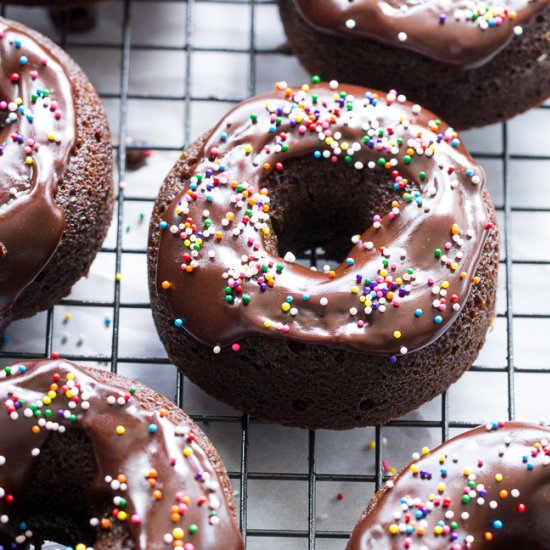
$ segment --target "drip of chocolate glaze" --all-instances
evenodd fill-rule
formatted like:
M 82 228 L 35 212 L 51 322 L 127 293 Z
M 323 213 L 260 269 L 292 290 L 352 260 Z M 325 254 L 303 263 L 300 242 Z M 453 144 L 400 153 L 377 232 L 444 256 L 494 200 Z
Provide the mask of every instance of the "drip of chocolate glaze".
M 197 158 L 193 173 L 213 173 L 191 189 L 188 180 L 166 211 L 166 227 L 161 234 L 157 267 L 157 289 L 160 299 L 165 300 L 174 318 L 185 322 L 182 329 L 208 345 L 229 345 L 249 335 L 270 336 L 376 354 L 389 354 L 417 350 L 436 340 L 455 320 L 468 295 L 490 224 L 483 197 L 485 176 L 482 168 L 473 161 L 461 143 L 454 145 L 440 138 L 447 130 L 446 125 L 428 126 L 435 116 L 408 103 L 387 102 L 382 94 L 375 106 L 364 94 L 374 94 L 356 86 L 341 86 L 336 92 L 324 84 L 312 86 L 308 96 L 318 96 L 314 105 L 305 97 L 298 101 L 335 119 L 329 131 L 342 133 L 340 143 L 361 144 L 352 162 L 362 162 L 366 171 L 369 162 L 377 163 L 387 153 L 362 142 L 366 129 L 391 129 L 393 140 L 404 139 L 396 171 L 420 189 L 422 206 L 413 201 L 401 206 L 400 213 L 391 219 L 392 213 L 382 216 L 380 228 L 369 227 L 348 255 L 354 265 L 344 262 L 335 269 L 335 278 L 282 260 L 267 250 L 262 228 L 250 220 L 236 236 L 233 232 L 240 218 L 226 228 L 221 225 L 227 212 L 240 213 L 235 206 L 236 191 L 229 182 L 248 183 L 251 197 L 261 201 L 260 191 L 266 178 L 276 165 L 292 158 L 303 158 L 318 150 L 332 150 L 319 137 L 318 130 L 299 133 L 299 126 L 288 119 L 298 105 L 283 92 L 269 93 L 240 104 L 213 129 Z M 388 303 L 386 313 L 363 314 L 363 307 L 351 289 L 356 286 L 358 275 L 376 281 L 381 269 L 381 250 L 385 251 L 390 262 L 395 262 L 394 278 L 414 272 L 411 289 L 397 308 Z M 242 292 L 252 298 L 247 306 L 237 297 L 231 306 L 223 299 L 228 270 L 244 272 L 243 260 L 259 250 L 261 264 L 284 265 L 284 270 L 276 275 L 276 285 L 262 293 L 257 283 L 258 275 L 243 278 Z M 182 255 L 188 251 L 180 235 L 184 223 L 190 218 L 200 234 L 206 208 L 212 223 L 210 236 L 203 239 L 196 269 L 191 274 L 181 270 Z M 453 223 L 460 227 L 462 243 L 448 251 L 449 259 L 459 252 L 462 256 L 455 273 L 433 253 L 450 240 Z M 420 135 L 423 143 L 434 143 L 434 155 L 420 154 L 409 164 L 402 162 L 407 143 Z M 441 313 L 433 308 L 433 300 L 441 297 L 434 287 L 448 281 L 446 311 Z M 299 311 L 294 317 L 282 311 L 281 305 L 290 300 Z M 272 114 L 281 118 L 274 134 L 270 131 Z M 288 151 L 280 151 L 276 144 L 283 133 Z M 453 308 L 450 299 L 454 294 L 460 307 Z M 346 111 L 346 103 L 353 96 L 352 111 Z M 219 241 L 211 235 L 218 230 L 223 234 Z M 352 307 L 359 308 L 358 315 L 349 315 Z M 425 313 L 419 317 L 414 314 L 419 307 Z M 277 326 L 287 326 L 289 331 L 275 330 Z M 349 95 L 344 101 L 339 94 L 344 91 Z M 434 322 L 436 314 L 441 316 L 441 323 Z M 370 250 L 360 245 L 372 242 Z M 214 252 L 212 260 L 206 252 Z M 309 115 L 304 114 L 304 125 Z
M 163 537 L 177 527 L 183 528 L 185 542 L 191 542 L 198 549 L 218 549 L 222 540 L 223 547 L 232 550 L 243 550 L 242 540 L 222 490 L 214 467 L 188 427 L 175 425 L 171 419 L 141 402 L 139 393 L 132 395 L 129 388 L 123 388 L 113 380 L 112 384 L 99 381 L 94 372 L 62 360 L 36 360 L 12 366 L 10 375 L 0 374 L 0 399 L 2 405 L 16 397 L 20 404 L 15 420 L 5 408 L 0 417 L 0 454 L 6 461 L 0 468 L 0 486 L 6 494 L 15 497 L 11 503 L 4 498 L 0 500 L 0 514 L 5 514 L 10 520 L 0 526 L 0 535 L 16 538 L 21 520 L 25 520 L 21 506 L 33 476 L 33 465 L 37 459 L 32 454 L 33 449 L 42 449 L 53 432 L 44 426 L 35 434 L 31 430 L 38 420 L 32 415 L 28 418 L 24 411 L 37 402 L 41 411 L 51 410 L 50 422 L 67 430 L 76 429 L 83 431 L 89 439 L 95 454 L 96 471 L 89 491 L 91 509 L 100 508 L 103 503 L 117 495 L 126 499 L 127 527 L 137 550 L 164 550 L 167 546 Z M 180 503 L 175 499 L 178 493 L 189 498 L 187 512 L 181 514 L 181 521 L 174 523 L 171 518 L 171 507 Z M 126 477 L 127 490 L 115 490 L 104 480 L 108 476 L 116 480 L 120 473 Z M 156 488 L 161 488 L 163 497 L 159 500 L 154 498 L 146 474 L 155 469 Z M 76 398 L 66 396 L 68 375 L 72 376 L 77 387 Z M 51 404 L 43 404 L 53 382 L 60 387 Z M 189 527 L 194 523 L 198 528 L 197 534 L 190 534 Z M 125 427 L 123 436 L 116 433 L 117 426 Z M 77 404 L 73 409 L 67 406 L 71 399 Z M 140 519 L 139 523 L 130 520 L 135 513 Z M 191 450 L 189 457 L 183 454 L 184 449 Z M 123 402 L 108 403 L 109 398 Z M 82 408 L 83 402 L 89 403 L 89 408 Z M 155 433 L 151 432 L 150 426 L 155 426 Z M 74 419 L 67 418 L 69 413 L 74 415 Z M 210 521 L 213 513 L 217 521 Z
M 528 25 L 531 20 L 550 6 L 550 0 L 488 0 L 484 3 L 465 0 L 294 0 L 304 18 L 314 26 L 322 30 L 339 34 L 362 35 L 390 45 L 414 51 L 441 62 L 465 68 L 474 68 L 489 61 L 513 39 L 516 26 Z M 500 24 L 481 30 L 477 22 L 459 13 L 470 8 L 476 9 L 504 7 L 508 10 L 517 12 L 514 19 L 506 19 Z M 354 52 L 350 51 L 351 59 Z
M 391 481 L 392 488 L 385 487 L 372 501 L 364 518 L 360 520 L 352 534 L 347 550 L 366 550 L 382 548 L 392 550 L 404 549 L 406 534 L 391 534 L 389 530 L 392 524 L 406 523 L 404 518 L 407 513 L 415 518 L 414 522 L 418 527 L 424 519 L 427 523 L 422 536 L 412 533 L 408 547 L 412 549 L 424 547 L 432 550 L 458 548 L 540 549 L 547 548 L 550 535 L 547 514 L 550 504 L 550 467 L 548 463 L 550 429 L 519 422 L 509 422 L 497 429 L 482 427 L 466 432 L 434 449 L 426 456 L 415 462 L 419 472 L 414 475 L 409 466 Z M 446 535 L 434 533 L 439 520 L 448 525 L 454 520 L 458 526 Z M 472 490 L 468 485 L 469 476 L 474 476 L 474 494 L 464 501 L 465 489 Z M 407 512 L 403 511 L 402 499 L 409 501 L 418 499 L 419 506 L 411 505 Z M 426 510 L 421 519 L 416 519 L 415 512 L 422 509 Z M 433 506 L 431 511 L 424 506 L 431 500 Z M 444 517 L 447 512 L 455 513 L 451 519 Z M 492 534 L 492 540 L 485 540 L 485 533 Z M 441 483 L 445 484 L 442 492 L 437 488 Z M 495 522 L 501 522 L 502 526 L 495 528 Z M 498 473 L 503 476 L 501 481 L 497 481 Z M 533 456 L 535 445 L 540 447 Z M 466 537 L 473 537 L 469 545 Z M 506 490 L 504 497 L 499 493 Z M 514 489 L 520 492 L 512 494 Z
M 0 101 L 15 105 L 17 100 L 21 100 L 17 108 L 17 121 L 9 123 L 5 122 L 10 112 L 9 107 L 4 110 L 0 133 L 2 152 L 0 156 L 0 239 L 2 250 L 0 261 L 0 330 L 4 328 L 11 308 L 19 295 L 37 276 L 47 264 L 59 244 L 65 225 L 64 213 L 55 203 L 56 191 L 66 169 L 75 140 L 75 120 L 72 85 L 59 60 L 20 28 L 0 17 Z M 41 148 L 29 154 L 25 153 L 30 138 Z M 57 110 L 62 115 L 58 120 L 50 108 L 53 102 L 57 103 Z M 40 90 L 49 92 L 47 99 L 36 94 Z M 32 164 L 27 164 L 26 158 L 32 158 Z M 21 62 L 22 57 L 27 59 L 26 63 Z

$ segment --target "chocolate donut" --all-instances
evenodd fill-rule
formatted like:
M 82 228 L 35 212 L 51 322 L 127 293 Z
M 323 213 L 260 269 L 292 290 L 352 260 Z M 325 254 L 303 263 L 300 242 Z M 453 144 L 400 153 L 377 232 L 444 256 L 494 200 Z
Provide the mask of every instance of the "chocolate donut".
M 113 203 L 112 168 L 112 153 L 107 119 L 96 92 L 82 71 L 68 55 L 44 36 L 17 23 L 0 18 L 0 63 L 1 67 L 0 102 L 0 331 L 11 321 L 50 307 L 70 292 L 72 286 L 88 269 L 106 234 L 111 218 Z
M 550 0 L 524 0 L 473 2 L 466 0 L 443 2 L 431 0 L 279 0 L 280 13 L 291 47 L 307 69 L 313 73 L 336 78 L 342 81 L 384 89 L 395 88 L 434 112 L 456 128 L 462 129 L 501 121 L 526 110 L 550 96 Z
M 432 451 L 424 450 L 425 456 L 416 459 L 392 479 L 375 495 L 352 534 L 346 550 L 394 549 L 429 550 L 459 550 L 492 548 L 542 550 L 549 547 L 550 528 L 546 517 L 550 506 L 550 432 L 548 428 L 517 422 L 490 424 L 474 429 L 450 440 Z
M 404 414 L 441 392 L 473 363 L 494 313 L 498 250 L 494 211 L 485 187 L 483 170 L 468 155 L 456 132 L 395 92 L 385 93 L 334 83 L 290 88 L 279 82 L 278 90 L 240 104 L 184 153 L 162 187 L 153 211 L 148 258 L 152 308 L 158 331 L 172 361 L 199 385 L 219 399 L 262 419 L 300 426 L 341 428 L 380 422 Z M 341 263 L 333 270 L 314 271 L 294 262 L 304 249 L 320 244 Z
M 8 548 L 26 549 L 45 540 L 55 540 L 78 550 L 157 550 L 169 548 L 188 550 L 243 549 L 243 541 L 235 523 L 232 487 L 220 458 L 208 439 L 186 414 L 162 396 L 135 382 L 103 370 L 85 369 L 63 360 L 35 360 L 5 367 L 0 375 L 0 398 L 3 409 L 0 422 L 0 546 Z

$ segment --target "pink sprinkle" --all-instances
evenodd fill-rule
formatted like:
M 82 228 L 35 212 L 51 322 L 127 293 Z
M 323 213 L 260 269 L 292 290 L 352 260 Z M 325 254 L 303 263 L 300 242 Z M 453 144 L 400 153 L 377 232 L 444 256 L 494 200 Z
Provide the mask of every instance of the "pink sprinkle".
M 240 349 L 240 345 L 241 344 L 236 343 L 232 344 L 232 349 L 234 352 L 238 352 Z
M 432 277 L 428 277 L 428 283 L 429 285 L 433 285 L 435 282 L 435 281 Z
M 134 524 L 139 524 L 141 523 L 141 519 L 140 518 L 137 514 L 133 514 L 131 517 L 131 522 Z
M 281 329 L 282 332 L 287 333 L 290 331 L 290 327 L 289 326 L 285 324 Z

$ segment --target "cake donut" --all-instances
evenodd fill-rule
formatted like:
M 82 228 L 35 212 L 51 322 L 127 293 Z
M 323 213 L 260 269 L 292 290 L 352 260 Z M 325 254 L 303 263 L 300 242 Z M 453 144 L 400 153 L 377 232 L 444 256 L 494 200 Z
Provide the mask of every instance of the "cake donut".
M 517 422 L 489 424 L 466 432 L 431 451 L 424 449 L 422 458 L 416 458 L 376 494 L 353 531 L 347 550 L 392 549 L 429 550 L 472 550 L 485 548 L 541 550 L 547 548 L 550 534 L 547 517 L 550 506 L 550 443 L 550 432 L 549 428 Z
M 329 75 L 342 81 L 384 89 L 395 88 L 434 112 L 456 128 L 463 129 L 501 121 L 537 105 L 550 96 L 550 0 L 488 0 L 484 1 L 462 0 L 441 2 L 434 0 L 279 0 L 280 13 L 290 45 L 308 71 L 323 76 Z
M 498 253 L 494 210 L 485 187 L 484 170 L 470 158 L 456 132 L 394 91 L 384 94 L 354 86 L 313 83 L 296 89 L 279 82 L 276 91 L 251 99 L 235 107 L 214 129 L 186 150 L 162 186 L 153 211 L 148 255 L 151 301 L 157 328 L 171 360 L 197 384 L 222 401 L 263 419 L 296 426 L 341 428 L 380 422 L 403 414 L 439 394 L 473 363 L 494 314 Z M 296 257 L 315 244 L 323 246 L 330 257 L 341 261 L 337 267 L 314 271 L 296 262 Z
M 0 18 L 0 331 L 12 320 L 31 315 L 40 310 L 48 308 L 70 292 L 72 285 L 85 274 L 100 247 L 109 225 L 113 208 L 112 157 L 109 129 L 105 113 L 96 92 L 82 71 L 69 56 L 47 38 L 15 22 Z
M 221 459 L 206 436 L 185 413 L 159 394 L 140 384 L 103 370 L 83 368 L 63 360 L 34 360 L 5 367 L 0 373 L 0 398 L 3 411 L 0 417 L 0 542 L 1 548 L 26 549 L 47 540 L 55 540 L 73 550 L 129 550 L 161 550 L 172 548 L 187 550 L 241 550 L 245 547 L 235 522 L 233 492 Z

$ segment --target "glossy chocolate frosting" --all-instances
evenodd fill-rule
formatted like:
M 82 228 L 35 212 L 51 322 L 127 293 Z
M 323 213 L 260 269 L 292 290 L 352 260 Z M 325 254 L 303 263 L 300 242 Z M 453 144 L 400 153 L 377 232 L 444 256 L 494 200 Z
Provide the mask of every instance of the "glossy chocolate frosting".
M 152 405 L 151 396 L 142 396 L 133 387 L 125 387 L 115 378 L 108 382 L 93 369 L 85 369 L 63 360 L 27 361 L 10 367 L 0 373 L 0 399 L 4 408 L 0 421 L 0 513 L 8 519 L 0 524 L 0 535 L 20 541 L 22 547 L 27 547 L 19 526 L 24 519 L 21 504 L 32 480 L 36 455 L 45 445 L 52 433 L 61 433 L 74 429 L 84 432 L 91 442 L 96 465 L 92 485 L 89 489 L 90 509 L 98 509 L 107 501 L 112 502 L 112 508 L 103 517 L 91 518 L 91 526 L 99 523 L 98 534 L 104 529 L 103 521 L 126 524 L 136 550 L 157 550 L 175 547 L 182 541 L 185 549 L 243 549 L 243 543 L 226 500 L 215 468 L 199 443 L 200 437 L 187 425 L 175 425 L 172 412 Z M 32 524 L 26 528 L 32 532 Z M 182 536 L 176 531 L 183 529 Z
M 478 66 L 488 61 L 509 43 L 537 14 L 541 13 L 550 6 L 550 0 L 488 0 L 484 2 L 468 0 L 294 0 L 306 20 L 319 29 L 342 34 L 363 35 L 387 44 L 415 51 L 435 60 L 467 68 Z M 350 58 L 353 59 L 353 51 L 349 51 Z
M 352 534 L 347 550 L 402 549 L 455 550 L 493 548 L 515 550 L 522 549 L 539 550 L 549 547 L 550 525 L 547 518 L 550 507 L 550 430 L 539 426 L 515 422 L 478 427 L 454 438 L 408 466 L 376 495 Z
M 0 269 L 0 330 L 4 328 L 9 311 L 19 295 L 40 273 L 56 250 L 64 230 L 64 213 L 55 203 L 56 189 L 62 178 L 75 142 L 75 116 L 72 95 L 72 85 L 59 61 L 18 25 L 16 29 L 9 21 L 0 18 Z
M 232 344 L 249 335 L 271 336 L 377 354 L 404 353 L 422 348 L 437 339 L 457 317 L 468 295 L 486 236 L 491 227 L 484 202 L 484 171 L 472 160 L 454 131 L 392 91 L 386 95 L 356 87 L 331 83 L 332 89 L 326 84 L 265 94 L 238 105 L 210 133 L 198 157 L 192 174 L 185 174 L 181 194 L 171 203 L 162 222 L 157 269 L 157 287 L 160 298 L 166 299 L 176 324 L 199 340 L 214 347 Z M 386 170 L 389 189 L 395 188 L 395 200 L 362 235 L 355 235 L 349 257 L 330 273 L 317 272 L 278 257 L 266 241 L 270 233 L 268 192 L 263 183 L 273 170 L 284 170 L 284 161 L 314 155 L 321 162 L 342 162 L 342 170 Z M 360 200 L 368 200 L 368 183 Z

